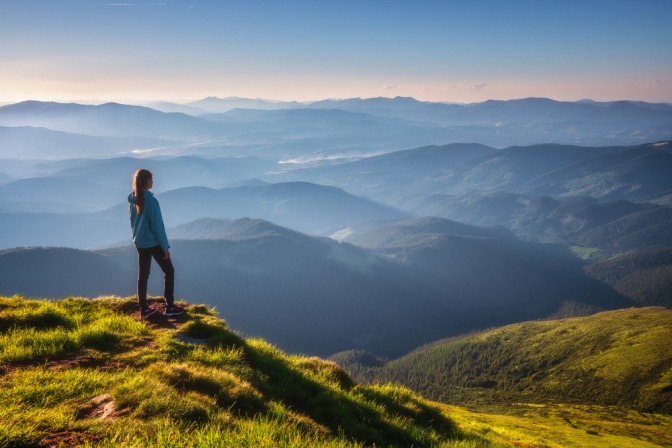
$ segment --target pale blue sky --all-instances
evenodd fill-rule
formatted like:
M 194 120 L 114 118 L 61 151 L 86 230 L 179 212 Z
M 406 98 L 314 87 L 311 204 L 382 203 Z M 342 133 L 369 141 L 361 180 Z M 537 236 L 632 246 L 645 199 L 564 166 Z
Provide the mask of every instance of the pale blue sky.
M 30 99 L 69 101 L 146 101 L 159 99 L 189 101 L 212 95 L 307 101 L 327 98 L 412 96 L 422 100 L 467 102 L 540 96 L 564 100 L 592 99 L 601 100 L 625 99 L 672 102 L 672 33 L 668 30 L 672 12 L 672 0 L 445 1 L 330 1 L 178 0 L 174 1 L 88 0 L 0 0 L 0 102 L 15 102 Z

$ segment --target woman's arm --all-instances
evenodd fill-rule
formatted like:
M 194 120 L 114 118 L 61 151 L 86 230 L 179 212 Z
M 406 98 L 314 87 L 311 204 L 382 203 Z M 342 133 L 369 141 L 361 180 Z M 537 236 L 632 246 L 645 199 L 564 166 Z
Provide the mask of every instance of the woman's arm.
M 146 201 L 151 203 L 151 207 L 146 206 L 150 204 L 145 204 L 149 218 L 151 230 L 159 244 L 166 254 L 165 258 L 170 258 L 170 254 L 169 249 L 170 247 L 166 233 L 159 204 L 155 197 L 151 201 Z

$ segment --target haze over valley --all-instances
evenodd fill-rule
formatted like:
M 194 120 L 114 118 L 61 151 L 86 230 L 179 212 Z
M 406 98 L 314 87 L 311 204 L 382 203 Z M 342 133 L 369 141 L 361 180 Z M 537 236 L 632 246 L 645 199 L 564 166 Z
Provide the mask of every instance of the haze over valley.
M 642 305 L 670 306 L 669 289 L 636 284 L 638 280 L 669 285 L 672 214 L 669 207 L 672 196 L 672 105 L 637 102 L 562 102 L 536 98 L 463 105 L 421 102 L 408 98 L 382 98 L 283 103 L 235 98 L 210 98 L 194 103 L 156 105 L 167 111 L 117 103 L 94 106 L 31 101 L 0 107 L 3 158 L 0 173 L 0 293 L 40 297 L 133 295 L 135 262 L 129 243 L 127 194 L 134 169 L 149 168 L 156 178 L 155 189 L 174 248 L 179 297 L 200 299 L 220 309 L 240 332 L 266 337 L 284 349 L 326 356 L 349 349 L 368 350 L 377 355 L 400 355 L 432 340 L 514 322 Z M 626 270 L 613 260 L 640 259 L 647 253 L 647 268 L 635 263 Z M 624 288 L 622 277 L 636 283 Z M 599 140 L 590 133 L 602 129 Z M 39 271 L 41 282 L 31 279 Z

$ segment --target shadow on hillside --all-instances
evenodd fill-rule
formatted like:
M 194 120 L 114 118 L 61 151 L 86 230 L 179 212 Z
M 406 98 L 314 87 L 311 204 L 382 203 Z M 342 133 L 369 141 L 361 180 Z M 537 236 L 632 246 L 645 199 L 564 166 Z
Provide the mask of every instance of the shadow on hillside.
M 411 419 L 412 423 L 421 427 L 428 427 L 442 434 L 458 437 L 455 425 L 438 410 L 424 403 L 416 397 L 402 392 L 396 395 L 392 392 L 379 391 L 374 388 L 356 387 L 355 382 L 336 365 L 317 360 L 312 367 L 310 358 L 303 363 L 302 368 L 326 371 L 329 378 L 325 384 L 309 378 L 285 359 L 278 357 L 273 351 L 251 346 L 246 343 L 244 347 L 246 352 L 246 357 L 252 367 L 262 373 L 268 379 L 257 386 L 269 400 L 283 401 L 291 409 L 308 417 L 327 428 L 335 435 L 341 433 L 347 437 L 368 445 L 379 446 L 430 446 L 429 441 L 419 437 L 413 429 L 404 431 L 398 423 L 393 421 L 398 417 Z

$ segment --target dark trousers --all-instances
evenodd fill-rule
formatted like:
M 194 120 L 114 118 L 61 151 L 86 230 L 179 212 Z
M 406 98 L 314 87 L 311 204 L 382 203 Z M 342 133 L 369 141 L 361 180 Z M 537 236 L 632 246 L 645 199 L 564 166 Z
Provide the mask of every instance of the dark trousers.
M 138 304 L 142 310 L 148 306 L 147 299 L 147 286 L 150 273 L 151 260 L 153 257 L 164 273 L 164 296 L 167 306 L 173 305 L 174 299 L 174 268 L 170 259 L 164 259 L 164 251 L 159 245 L 151 248 L 137 248 L 138 254 L 138 273 L 137 288 Z

